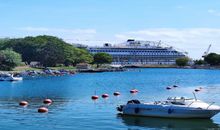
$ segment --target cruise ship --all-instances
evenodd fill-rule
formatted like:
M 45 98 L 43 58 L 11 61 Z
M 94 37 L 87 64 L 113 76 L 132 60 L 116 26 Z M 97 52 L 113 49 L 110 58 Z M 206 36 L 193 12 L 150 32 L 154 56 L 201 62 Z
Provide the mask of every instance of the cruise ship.
M 131 39 L 129 39 L 125 42 L 120 44 L 114 45 L 107 43 L 104 44 L 103 47 L 89 47 L 87 48 L 89 52 L 94 54 L 96 53 L 103 52 L 112 55 L 113 59 L 113 60 L 112 64 L 119 65 L 149 65 L 147 64 L 154 65 L 170 65 L 175 64 L 175 62 L 177 58 L 186 57 L 186 53 L 184 52 L 178 51 L 172 47 L 166 46 L 168 47 L 162 47 L 161 42 L 160 40 L 159 42 L 153 41 L 143 41 Z

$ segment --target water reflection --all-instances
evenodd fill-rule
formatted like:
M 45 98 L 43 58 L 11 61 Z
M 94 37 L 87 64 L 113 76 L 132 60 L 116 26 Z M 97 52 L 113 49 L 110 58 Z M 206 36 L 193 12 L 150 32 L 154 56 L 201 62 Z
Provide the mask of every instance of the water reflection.
M 145 117 L 130 116 L 124 115 L 118 115 L 119 118 L 121 118 L 123 123 L 128 126 L 137 126 L 151 128 L 175 129 L 181 129 L 185 128 L 193 130 L 202 129 L 215 128 L 220 128 L 220 126 L 219 125 L 214 123 L 211 119 L 175 119 L 163 118 Z

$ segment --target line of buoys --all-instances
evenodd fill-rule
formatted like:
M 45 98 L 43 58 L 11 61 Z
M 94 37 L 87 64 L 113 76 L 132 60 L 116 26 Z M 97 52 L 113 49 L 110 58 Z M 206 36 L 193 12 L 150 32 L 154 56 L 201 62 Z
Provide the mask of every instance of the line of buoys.
M 94 95 L 92 96 L 91 97 L 92 100 L 96 100 L 100 97 L 98 95 Z
M 130 89 L 130 93 L 134 94 L 139 92 L 140 91 L 136 89 L 132 89 L 131 91 Z M 109 94 L 105 93 L 106 94 L 102 94 L 101 97 L 105 99 L 108 98 L 109 98 Z M 92 100 L 96 100 L 100 97 L 97 95 L 92 95 L 91 98 Z M 117 91 L 112 94 L 115 96 L 120 96 L 121 94 L 121 93 Z
M 45 99 L 43 102 L 43 103 L 48 105 L 52 104 L 52 100 L 50 99 Z
M 23 107 L 24 107 L 28 106 L 28 102 L 26 101 L 23 101 L 19 102 L 19 105 Z
M 96 100 L 100 97 L 97 95 L 92 95 L 91 98 L 92 100 Z M 109 97 L 109 94 L 105 93 L 106 94 L 102 94 L 101 97 L 105 99 Z M 121 93 L 117 91 L 112 94 L 115 96 L 119 96 L 120 94 Z M 137 91 L 137 90 L 136 89 L 136 91 Z
M 39 109 L 38 107 L 38 112 L 41 113 L 43 113 L 48 112 L 48 108 L 44 107 L 40 107 Z M 26 101 L 20 101 L 19 104 L 19 106 L 25 107 L 28 106 L 29 103 Z M 52 100 L 47 98 L 48 99 L 46 99 L 42 102 L 47 105 L 53 104 L 52 103 L 53 101 Z
M 39 113 L 44 113 L 48 112 L 48 108 L 44 107 L 40 107 L 38 110 Z
M 108 98 L 110 96 L 107 94 L 102 94 L 102 98 Z
M 113 95 L 115 96 L 119 96 L 120 94 L 120 92 L 114 92 Z
M 134 94 L 132 93 L 136 93 L 140 92 L 136 89 L 131 89 L 133 90 L 130 90 L 130 93 Z

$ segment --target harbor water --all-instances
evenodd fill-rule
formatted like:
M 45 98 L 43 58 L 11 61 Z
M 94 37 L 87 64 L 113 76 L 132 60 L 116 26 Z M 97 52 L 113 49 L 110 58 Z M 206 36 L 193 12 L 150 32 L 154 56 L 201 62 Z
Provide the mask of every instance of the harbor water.
M 215 102 L 215 104 L 220 105 L 220 70 L 186 69 L 132 69 L 125 72 L 88 73 L 83 73 L 65 76 L 35 77 L 30 77 L 26 78 L 22 81 L 14 82 L 0 82 L 0 130 L 11 130 L 13 129 L 20 130 L 87 130 L 98 129 L 113 130 L 127 129 L 131 130 L 148 129 L 179 129 L 184 128 L 197 130 L 198 129 L 220 129 L 220 114 L 218 114 L 211 119 L 172 119 L 160 118 L 144 117 L 122 116 L 118 115 L 116 109 L 117 105 L 124 104 L 129 100 L 133 99 L 137 99 L 141 101 L 151 101 L 164 100 L 168 97 L 173 96 L 180 96 L 193 97 L 192 91 L 197 88 L 202 87 L 201 91 L 196 93 L 197 98 L 209 102 Z M 45 106 L 42 101 L 46 98 L 53 99 L 53 103 L 48 107 L 49 111 L 48 113 L 37 113 L 38 107 Z M 28 106 L 24 108 L 19 106 L 19 101 L 25 100 L 29 102 Z M 138 93 L 134 95 L 130 94 L 129 91 L 134 88 L 139 89 Z M 91 96 L 95 94 L 99 95 L 99 99 L 95 101 L 91 100 Z M 166 87 L 174 85 L 174 84 L 180 86 L 170 90 L 166 90 Z M 101 95 L 105 93 L 109 94 L 109 99 L 102 99 Z M 121 95 L 117 97 L 112 95 L 115 91 L 119 91 Z

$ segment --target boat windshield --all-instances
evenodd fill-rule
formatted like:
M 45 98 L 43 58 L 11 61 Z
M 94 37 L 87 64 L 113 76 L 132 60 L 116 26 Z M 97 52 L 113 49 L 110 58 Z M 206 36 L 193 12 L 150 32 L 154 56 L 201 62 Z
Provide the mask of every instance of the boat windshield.
M 188 100 L 184 97 L 170 97 L 166 100 L 170 103 L 176 105 L 185 105 L 185 100 Z
M 181 102 L 171 102 L 172 104 L 177 105 L 185 105 L 185 103 Z

